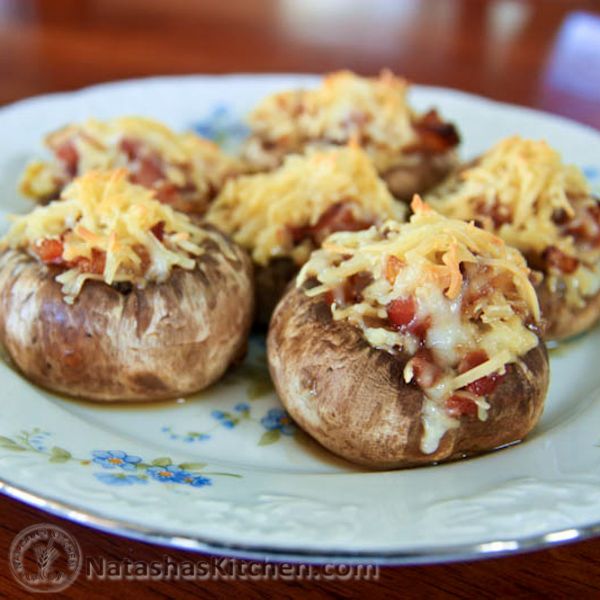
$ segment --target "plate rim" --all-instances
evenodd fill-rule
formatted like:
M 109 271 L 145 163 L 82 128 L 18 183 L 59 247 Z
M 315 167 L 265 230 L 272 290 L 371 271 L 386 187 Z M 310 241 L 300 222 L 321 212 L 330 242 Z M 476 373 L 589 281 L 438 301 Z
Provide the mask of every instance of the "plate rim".
M 105 533 L 145 543 L 205 554 L 211 554 L 245 560 L 256 560 L 266 562 L 288 562 L 319 565 L 330 564 L 341 564 L 345 565 L 368 564 L 383 566 L 397 566 L 428 565 L 497 558 L 541 550 L 569 543 L 585 541 L 600 535 L 600 521 L 577 527 L 570 527 L 516 539 L 497 539 L 480 543 L 468 543 L 442 547 L 427 547 L 416 550 L 364 552 L 358 551 L 337 551 L 329 553 L 318 548 L 291 549 L 259 544 L 230 544 L 195 535 L 173 534 L 163 530 L 103 515 L 97 511 L 89 510 L 32 491 L 0 477 L 0 493 L 20 502 L 71 522 Z

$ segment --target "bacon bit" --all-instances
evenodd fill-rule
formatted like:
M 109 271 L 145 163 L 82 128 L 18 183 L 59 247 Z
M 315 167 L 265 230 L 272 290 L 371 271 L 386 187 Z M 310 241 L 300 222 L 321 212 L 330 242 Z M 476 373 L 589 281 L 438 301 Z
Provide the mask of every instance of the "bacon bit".
M 494 373 L 476 380 L 466 386 L 466 390 L 478 396 L 486 396 L 492 393 L 503 379 L 505 375 L 498 373 Z M 486 362 L 489 358 L 486 352 L 482 349 L 478 349 L 467 354 L 461 361 L 458 366 L 458 373 L 462 374 Z
M 156 223 L 151 229 L 152 234 L 156 237 L 158 241 L 162 242 L 164 238 L 164 231 L 165 225 L 164 221 L 159 221 L 161 222 Z
M 489 215 L 492 220 L 494 224 L 495 228 L 500 228 L 502 225 L 507 224 L 512 222 L 512 216 L 511 212 L 509 208 L 497 202 L 495 203 L 490 212 Z
M 385 276 L 390 285 L 393 285 L 396 279 L 399 272 L 405 265 L 405 263 L 393 255 L 389 255 L 386 262 L 385 272 Z
M 334 299 L 336 303 L 340 305 L 345 304 L 358 303 L 363 301 L 362 293 L 365 288 L 372 283 L 373 279 L 372 275 L 367 272 L 359 272 L 349 277 L 344 284 L 344 285 L 337 288 L 334 293 Z
M 479 349 L 468 353 L 460 362 L 458 366 L 458 373 L 462 374 L 486 362 L 489 358 L 484 349 Z
M 141 143 L 137 140 L 130 138 L 123 138 L 119 144 L 119 149 L 126 155 L 128 160 L 131 161 L 135 160 L 139 155 L 141 151 Z
M 362 293 L 365 288 L 372 283 L 373 279 L 371 274 L 367 272 L 360 272 L 353 275 L 346 280 L 343 285 L 337 287 L 324 293 L 325 301 L 329 304 L 335 303 L 339 306 L 343 306 L 349 304 L 362 302 Z
M 130 177 L 131 181 L 145 187 L 151 187 L 156 183 L 165 177 L 160 159 L 156 156 L 150 156 L 139 159 L 139 166 L 136 172 L 132 173 Z
M 401 332 L 407 332 L 417 337 L 422 343 L 425 339 L 427 332 L 431 325 L 431 317 L 429 316 L 423 319 L 417 319 L 416 314 L 416 303 L 413 297 L 394 300 L 388 304 L 387 309 L 388 324 L 394 329 Z
M 163 181 L 156 189 L 156 197 L 161 203 L 173 206 L 178 203 L 181 198 L 180 189 L 172 183 L 167 181 Z
M 421 389 L 426 389 L 433 386 L 438 380 L 442 373 L 442 371 L 435 362 L 431 353 L 428 349 L 420 348 L 410 361 L 414 378 Z
M 576 210 L 576 214 L 574 218 L 561 224 L 566 234 L 571 235 L 579 241 L 588 243 L 595 247 L 600 246 L 600 206 L 596 204 L 588 207 L 577 206 Z
M 72 140 L 68 140 L 55 148 L 54 152 L 58 160 L 63 163 L 65 169 L 70 177 L 74 177 L 77 175 L 79 156 L 78 152 Z
M 312 226 L 290 227 L 289 229 L 293 242 L 297 243 L 309 238 L 319 247 L 324 239 L 332 233 L 339 231 L 358 231 L 366 229 L 372 225 L 372 222 L 368 222 L 357 220 L 354 216 L 350 207 L 347 203 L 336 203 L 324 212 L 316 224 Z
M 443 121 L 439 116 L 436 110 L 430 110 L 412 124 L 420 140 L 415 144 L 411 146 L 410 150 L 426 152 L 434 154 L 438 153 L 442 153 L 456 146 L 460 143 L 460 138 L 454 125 Z
M 469 416 L 473 417 L 477 416 L 477 404 L 472 400 L 461 395 L 455 394 L 450 397 L 446 402 L 446 408 L 449 415 L 453 417 Z
M 143 245 L 137 245 L 132 248 L 139 257 L 141 261 L 140 265 L 140 269 L 143 275 L 146 272 L 151 263 L 150 256 L 148 251 Z
M 416 315 L 416 303 L 413 297 L 395 299 L 387 305 L 387 314 L 390 324 L 393 328 L 398 330 L 407 328 L 413 321 Z
M 37 243 L 33 246 L 33 250 L 44 264 L 61 264 L 63 261 L 62 255 L 64 250 L 63 242 L 61 240 L 53 239 L 44 239 Z
M 422 342 L 424 341 L 426 336 L 427 332 L 431 325 L 431 317 L 427 316 L 425 319 L 419 320 L 415 319 L 408 327 L 408 331 L 417 337 Z
M 575 258 L 567 255 L 554 246 L 550 246 L 543 252 L 543 257 L 548 267 L 553 267 L 566 274 L 570 274 L 576 271 L 579 265 L 579 261 Z
M 103 250 L 93 249 L 91 258 L 79 257 L 65 264 L 69 268 L 75 267 L 84 273 L 90 273 L 98 275 L 102 275 L 104 273 L 106 261 L 106 254 Z
M 353 275 L 347 280 L 346 293 L 346 302 L 362 302 L 362 291 L 373 282 L 373 276 L 368 272 L 360 272 Z
M 478 396 L 487 396 L 493 393 L 497 387 L 506 375 L 498 373 L 493 373 L 485 377 L 479 379 L 467 385 L 466 389 L 470 392 Z

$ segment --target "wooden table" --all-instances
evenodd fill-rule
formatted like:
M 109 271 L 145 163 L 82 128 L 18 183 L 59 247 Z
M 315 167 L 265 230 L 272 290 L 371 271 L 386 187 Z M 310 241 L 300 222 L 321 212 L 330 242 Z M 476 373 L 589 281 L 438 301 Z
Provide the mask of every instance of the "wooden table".
M 559 1 L 522 2 L 511 0 L 364 1 L 250 0 L 227 2 L 219 0 L 0 0 L 0 105 L 34 94 L 77 88 L 102 81 L 157 74 L 252 72 L 320 72 L 346 67 L 370 75 L 386 66 L 416 82 L 453 87 L 554 112 L 600 128 L 600 13 L 596 2 Z M 183 583 L 91 583 L 81 577 L 67 592 L 70 597 L 155 597 L 288 596 L 302 591 L 348 598 L 368 591 L 410 597 L 447 594 L 488 597 L 500 595 L 591 596 L 600 594 L 600 539 L 520 556 L 472 563 L 383 569 L 379 583 L 303 581 L 288 584 L 280 581 Z M 87 555 L 151 560 L 167 554 L 180 561 L 191 555 L 102 534 L 54 518 L 9 499 L 0 498 L 0 597 L 26 597 L 9 574 L 6 557 L 12 537 L 23 528 L 37 522 L 57 522 L 74 534 Z

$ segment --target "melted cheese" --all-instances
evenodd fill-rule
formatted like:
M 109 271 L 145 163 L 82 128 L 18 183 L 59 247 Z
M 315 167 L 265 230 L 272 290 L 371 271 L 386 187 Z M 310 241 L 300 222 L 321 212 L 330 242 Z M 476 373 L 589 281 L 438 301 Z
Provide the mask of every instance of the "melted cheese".
M 412 205 L 415 213 L 408 224 L 389 222 L 362 232 L 342 232 L 331 235 L 298 274 L 297 283 L 301 287 L 307 280 L 315 278 L 320 284 L 305 291 L 310 297 L 338 289 L 353 275 L 367 272 L 374 280 L 361 292 L 361 303 L 339 306 L 334 302 L 331 307 L 334 320 L 343 319 L 358 327 L 373 346 L 391 353 L 402 352 L 413 356 L 421 344 L 417 337 L 407 332 L 369 325 L 376 319 L 387 319 L 387 308 L 393 300 L 412 297 L 416 304 L 416 320 L 430 322 L 424 342 L 444 372 L 433 387 L 427 388 L 422 418 L 424 426 L 423 451 L 429 453 L 435 450 L 443 433 L 457 424 L 445 411 L 445 401 L 456 391 L 479 379 L 505 370 L 505 365 L 516 361 L 539 343 L 538 337 L 525 325 L 526 315 L 538 322 L 540 317 L 538 301 L 523 257 L 495 236 L 468 223 L 443 217 L 415 198 Z M 479 301 L 477 316 L 467 318 L 462 311 L 462 303 L 469 284 L 462 275 L 465 265 L 476 265 L 488 269 L 490 278 L 499 275 L 509 278 L 512 286 L 507 297 L 502 289 L 493 289 Z M 458 364 L 467 353 L 484 348 L 490 360 L 458 375 Z M 389 278 L 387 268 L 390 257 L 395 257 L 401 266 L 394 278 Z M 410 382 L 414 376 L 412 361 L 408 360 L 404 373 L 405 381 Z M 479 418 L 487 418 L 487 402 L 477 402 Z
M 404 219 L 405 206 L 395 201 L 378 175 L 365 152 L 355 145 L 340 148 L 309 152 L 305 155 L 289 155 L 281 167 L 273 172 L 242 177 L 229 181 L 212 205 L 207 216 L 208 221 L 231 235 L 237 243 L 250 250 L 256 263 L 264 265 L 276 257 L 290 257 L 298 264 L 305 263 L 312 248 L 309 244 L 294 244 L 289 229 L 315 225 L 328 208 L 340 203 L 346 204 L 357 221 L 378 222 L 389 218 Z
M 442 438 L 448 431 L 459 427 L 460 424 L 458 420 L 449 416 L 443 406 L 431 399 L 426 397 L 423 403 L 422 413 L 423 433 L 420 445 L 420 450 L 425 454 L 431 454 L 436 451 Z
M 238 169 L 237 162 L 220 151 L 217 145 L 192 133 L 178 134 L 159 122 L 144 117 L 121 117 L 106 121 L 91 119 L 81 124 L 68 125 L 48 135 L 45 144 L 54 151 L 67 143 L 72 144 L 78 155 L 77 175 L 81 175 L 91 170 L 103 170 L 126 167 L 130 164 L 130 159 L 121 147 L 122 140 L 131 140 L 143 144 L 144 148 L 158 155 L 164 163 L 165 178 L 174 185 L 180 187 L 192 185 L 199 195 L 207 194 L 211 186 L 220 187 L 227 175 Z M 33 161 L 27 168 L 21 179 L 20 188 L 23 194 L 34 199 L 45 199 L 58 192 L 57 183 L 65 178 L 63 167 L 58 161 L 51 162 Z
M 37 257 L 36 249 L 43 241 L 50 239 L 61 240 L 63 244 L 62 261 L 75 264 L 55 278 L 62 284 L 66 302 L 72 303 L 87 279 L 102 280 L 110 285 L 119 282 L 131 282 L 141 287 L 152 281 L 160 282 L 167 279 L 173 268 L 194 269 L 196 264 L 195 258 L 203 253 L 201 243 L 212 234 L 193 224 L 188 217 L 157 201 L 152 191 L 127 181 L 127 171 L 123 170 L 100 172 L 92 171 L 72 182 L 63 192 L 60 200 L 43 207 L 38 207 L 26 215 L 12 218 L 13 224 L 3 241 L 3 246 L 15 249 L 24 249 Z M 103 274 L 84 273 L 77 265 L 76 259 L 92 259 L 95 250 L 106 254 Z M 159 223 L 163 223 L 164 235 L 161 242 L 150 230 Z M 147 256 L 148 265 L 142 265 L 141 251 Z
M 417 139 L 412 123 L 417 116 L 407 103 L 408 82 L 385 70 L 378 78 L 360 77 L 348 71 L 339 71 L 326 76 L 321 85 L 315 89 L 286 91 L 266 97 L 250 114 L 248 120 L 253 133 L 260 139 L 284 148 L 289 152 L 301 150 L 315 142 L 344 143 L 355 137 L 368 151 L 380 171 L 390 167 L 391 163 L 410 162 L 419 158 L 409 155 L 402 157 L 402 150 Z
M 558 210 L 571 217 L 575 214 L 573 198 L 595 205 L 590 195 L 590 189 L 581 171 L 576 166 L 563 164 L 559 154 L 544 142 L 511 137 L 502 141 L 485 153 L 473 165 L 452 176 L 426 198 L 428 203 L 444 215 L 468 221 L 475 220 L 527 255 L 532 253 L 539 256 L 551 245 L 568 255 L 581 260 L 582 264 L 573 275 L 563 277 L 568 286 L 567 300 L 571 305 L 580 306 L 582 297 L 595 294 L 600 288 L 600 272 L 598 251 L 589 257 L 577 247 L 572 237 L 562 234 L 553 217 Z M 493 212 L 502 215 L 508 222 L 497 226 L 489 215 Z

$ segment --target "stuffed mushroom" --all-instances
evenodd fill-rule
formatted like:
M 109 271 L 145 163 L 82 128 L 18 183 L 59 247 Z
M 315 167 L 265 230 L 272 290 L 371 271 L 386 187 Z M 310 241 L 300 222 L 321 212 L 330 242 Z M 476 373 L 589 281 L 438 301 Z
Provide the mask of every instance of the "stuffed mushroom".
M 324 446 L 347 460 L 374 468 L 398 468 L 444 461 L 491 450 L 523 439 L 537 423 L 542 412 L 548 384 L 548 362 L 546 349 L 539 335 L 539 306 L 524 258 L 496 237 L 463 221 L 446 219 L 417 201 L 413 203 L 416 213 L 406 225 L 390 222 L 363 232 L 337 233 L 329 237 L 307 263 L 274 312 L 268 337 L 269 368 L 278 394 L 294 421 Z
M 496 234 L 523 253 L 530 266 L 540 274 L 537 290 L 546 327 L 545 336 L 547 340 L 560 340 L 580 333 L 591 327 L 600 318 L 600 200 L 593 196 L 582 172 L 574 166 L 563 164 L 559 154 L 544 142 L 512 137 L 504 140 L 450 177 L 427 197 L 428 203 L 447 216 L 476 222 L 480 226 Z
M 209 210 L 205 220 L 231 235 L 235 241 L 250 252 L 255 264 L 258 322 L 267 324 L 274 307 L 289 282 L 314 249 L 332 232 L 342 230 L 361 230 L 390 218 L 403 219 L 406 212 L 405 206 L 395 201 L 376 172 L 366 153 L 354 143 L 345 147 L 309 152 L 305 155 L 288 156 L 281 167 L 270 173 L 243 176 L 228 182 Z
M 60 393 L 99 401 L 168 399 L 201 390 L 220 378 L 231 363 L 243 357 L 253 312 L 253 291 L 251 264 L 245 252 L 213 228 L 196 226 L 188 217 L 157 201 L 150 190 L 128 182 L 126 170 L 91 172 L 75 180 L 62 192 L 62 199 L 17 218 L 3 241 L 0 259 L 0 340 L 17 368 L 34 383 Z
M 268 96 L 251 112 L 248 119 L 252 134 L 245 145 L 244 156 L 251 168 L 258 170 L 267 170 L 277 167 L 288 153 L 303 153 L 309 148 L 344 144 L 355 138 L 367 152 L 392 193 L 400 200 L 409 201 L 414 193 L 423 192 L 443 179 L 456 164 L 456 148 L 460 141 L 455 127 L 441 119 L 435 109 L 419 115 L 407 104 L 408 83 L 385 70 L 378 78 L 360 77 L 346 70 L 328 75 L 316 89 L 287 91 Z
M 92 118 L 81 124 L 71 124 L 49 134 L 44 142 L 53 155 L 50 161 L 34 161 L 28 165 L 22 177 L 20 187 L 22 193 L 40 204 L 44 204 L 59 197 L 62 190 L 74 178 L 92 170 L 122 168 L 127 168 L 130 181 L 152 189 L 159 200 L 182 212 L 198 215 L 202 215 L 227 178 L 236 175 L 240 169 L 237 161 L 223 153 L 216 144 L 190 132 L 178 134 L 159 122 L 144 117 L 121 117 L 101 122 Z

